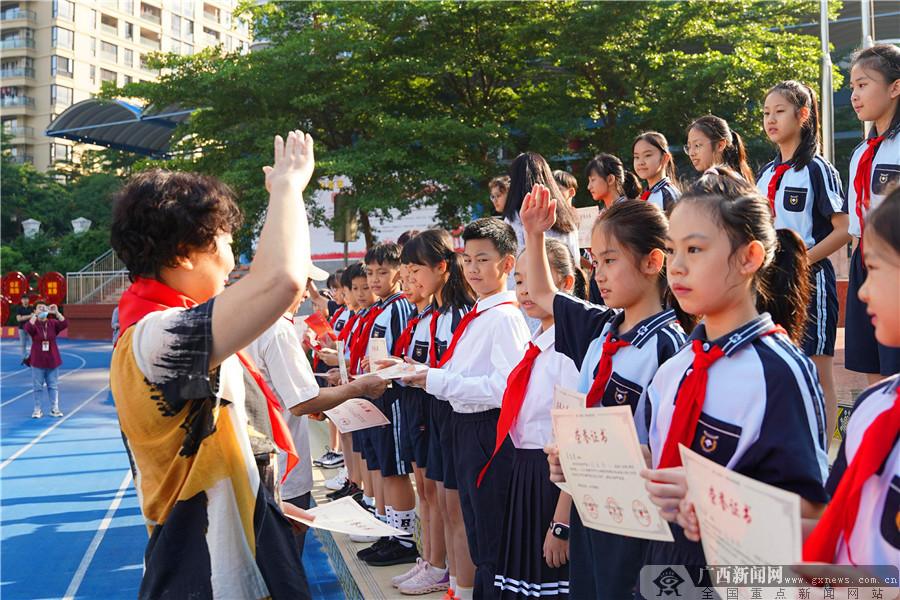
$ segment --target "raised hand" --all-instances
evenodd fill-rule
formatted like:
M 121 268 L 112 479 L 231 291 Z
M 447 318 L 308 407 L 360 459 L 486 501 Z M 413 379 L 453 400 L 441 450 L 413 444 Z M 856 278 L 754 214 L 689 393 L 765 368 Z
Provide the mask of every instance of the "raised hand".
M 312 136 L 297 130 L 289 133 L 286 141 L 277 135 L 274 140 L 274 167 L 263 167 L 266 177 L 266 189 L 271 192 L 274 186 L 285 184 L 292 184 L 298 187 L 300 191 L 304 190 L 310 181 L 313 171 L 315 162 L 314 157 Z
M 520 219 L 526 232 L 535 234 L 549 231 L 555 225 L 557 200 L 550 197 L 549 189 L 541 184 L 535 184 L 531 192 L 526 195 L 519 213 Z

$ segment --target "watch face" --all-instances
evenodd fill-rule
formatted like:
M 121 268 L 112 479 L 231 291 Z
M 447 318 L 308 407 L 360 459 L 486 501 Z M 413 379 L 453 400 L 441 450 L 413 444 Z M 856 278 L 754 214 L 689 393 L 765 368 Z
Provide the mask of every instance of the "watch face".
M 560 524 L 556 524 L 553 529 L 553 535 L 558 538 L 563 540 L 567 540 L 569 536 L 569 528 L 566 527 Z

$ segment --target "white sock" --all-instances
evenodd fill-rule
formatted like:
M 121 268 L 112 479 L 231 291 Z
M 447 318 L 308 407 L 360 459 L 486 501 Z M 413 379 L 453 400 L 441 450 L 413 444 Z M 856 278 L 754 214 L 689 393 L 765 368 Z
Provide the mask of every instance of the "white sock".
M 446 568 L 440 568 L 433 565 L 432 566 L 429 562 L 429 567 L 432 571 L 434 573 L 440 575 L 442 575 L 446 573 L 448 569 Z
M 410 548 L 415 544 L 414 537 L 415 509 L 407 511 L 399 511 L 395 509 L 393 511 L 394 519 L 393 526 L 404 531 L 407 535 L 395 537 L 405 548 Z
M 368 496 L 364 495 L 363 497 L 363 501 L 370 507 L 374 507 L 375 505 L 375 501 L 374 496 Z
M 449 578 L 449 589 L 454 590 L 454 593 L 457 587 L 457 577 L 451 574 Z
M 454 597 L 460 600 L 473 600 L 473 588 L 466 588 L 457 586 L 459 587 L 454 588 Z
M 391 526 L 395 526 L 395 516 L 393 507 L 389 505 L 386 505 L 385 508 L 387 519 L 387 523 Z

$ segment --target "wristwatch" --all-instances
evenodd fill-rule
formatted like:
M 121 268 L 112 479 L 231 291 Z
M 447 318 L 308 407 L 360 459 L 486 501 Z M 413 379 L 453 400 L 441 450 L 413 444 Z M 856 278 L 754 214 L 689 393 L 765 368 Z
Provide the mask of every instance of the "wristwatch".
M 550 530 L 553 536 L 564 541 L 568 541 L 570 529 L 568 524 L 557 522 L 553 522 L 550 527 Z

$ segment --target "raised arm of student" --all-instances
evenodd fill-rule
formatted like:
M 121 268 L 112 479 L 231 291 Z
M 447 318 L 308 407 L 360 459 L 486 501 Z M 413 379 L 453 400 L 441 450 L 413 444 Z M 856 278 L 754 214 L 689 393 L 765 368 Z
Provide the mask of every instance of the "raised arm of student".
M 550 198 L 549 189 L 537 183 L 531 192 L 525 196 L 519 215 L 525 231 L 525 244 L 530 250 L 526 269 L 529 298 L 548 313 L 553 313 L 553 303 L 556 292 L 545 248 L 545 232 L 551 229 L 556 219 L 556 200 Z
M 270 194 L 266 220 L 261 232 L 257 251 L 248 274 L 229 287 L 216 298 L 212 313 L 212 343 L 210 355 L 210 368 L 217 366 L 226 358 L 246 346 L 274 323 L 302 292 L 307 280 L 307 272 L 310 261 L 309 229 L 302 193 L 311 178 L 314 166 L 313 142 L 312 137 L 299 131 L 288 133 L 286 141 L 276 135 L 274 142 L 274 167 L 264 167 L 266 184 Z

